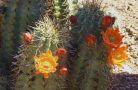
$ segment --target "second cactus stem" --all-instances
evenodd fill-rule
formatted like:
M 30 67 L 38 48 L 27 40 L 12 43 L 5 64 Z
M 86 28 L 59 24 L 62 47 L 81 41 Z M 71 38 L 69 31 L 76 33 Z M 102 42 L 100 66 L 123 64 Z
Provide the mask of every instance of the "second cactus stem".
M 53 13 L 54 11 L 53 15 L 57 18 L 57 21 L 58 19 L 61 24 L 65 24 L 67 20 L 69 11 L 68 9 L 68 5 L 67 0 L 53 0 L 53 8 L 54 6 L 53 10 L 54 8 Z
M 72 58 L 68 59 L 74 63 L 70 63 L 72 68 L 71 69 L 71 74 L 69 78 L 72 79 L 71 85 L 70 86 L 70 90 L 107 90 L 108 80 L 107 75 L 108 77 L 109 71 L 109 69 L 107 65 L 106 66 L 107 55 L 106 57 L 107 52 L 104 51 L 106 51 L 104 45 L 102 45 L 101 30 L 100 25 L 100 21 L 104 14 L 104 12 L 100 10 L 100 6 L 96 0 L 92 0 L 95 2 L 88 2 L 86 1 L 78 11 L 73 17 L 72 19 L 77 19 L 76 21 L 72 23 L 72 31 L 71 29 L 72 36 L 72 40 L 74 40 L 70 42 L 73 42 L 72 47 L 74 47 L 73 43 L 74 44 L 77 44 L 78 47 L 75 49 L 79 49 L 79 51 L 74 58 Z M 96 36 L 96 42 L 95 42 L 95 38 Z M 91 42 L 90 44 L 91 40 L 93 40 L 92 43 Z M 93 35 L 95 36 L 95 37 L 94 38 Z M 92 44 L 95 43 L 97 43 L 96 44 Z

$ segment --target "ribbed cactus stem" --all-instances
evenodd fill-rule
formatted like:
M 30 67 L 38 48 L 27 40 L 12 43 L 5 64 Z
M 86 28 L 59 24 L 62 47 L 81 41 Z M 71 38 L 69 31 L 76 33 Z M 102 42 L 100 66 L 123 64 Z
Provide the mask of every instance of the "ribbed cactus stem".
M 27 24 L 29 20 L 28 20 L 29 6 L 30 6 L 28 1 L 30 0 L 21 0 L 23 1 L 19 1 L 17 4 L 18 7 L 16 11 L 16 19 L 15 17 L 16 21 L 15 30 L 14 29 L 15 37 L 14 35 L 15 49 L 14 47 L 15 51 L 19 50 L 16 48 L 19 47 L 21 45 L 22 39 L 21 41 L 21 36 L 22 32 L 25 32 L 27 28 Z
M 76 14 L 77 20 L 77 24 L 73 25 L 72 30 L 71 29 L 73 39 L 76 44 L 80 45 L 79 48 L 78 59 L 75 59 L 74 63 L 75 63 L 73 67 L 74 71 L 71 76 L 73 77 L 70 77 L 75 79 L 73 80 L 72 81 L 72 86 L 71 90 L 80 90 L 78 89 L 85 90 L 100 90 L 102 87 L 102 90 L 106 90 L 107 87 L 106 86 L 108 81 L 105 80 L 107 80 L 106 73 L 108 76 L 108 72 L 106 72 L 102 69 L 104 68 L 105 70 L 105 67 L 107 71 L 109 70 L 106 65 L 107 56 L 103 56 L 107 54 L 106 53 L 104 47 L 102 47 L 103 45 L 101 44 L 102 40 L 101 37 L 100 20 L 103 16 L 104 15 L 103 11 L 100 10 L 100 6 L 96 0 L 88 0 L 89 1 L 84 1 L 84 3 L 81 2 L 81 6 L 79 5 L 80 8 Z M 91 45 L 90 47 L 84 42 L 87 42 L 86 37 L 86 36 L 90 34 L 92 34 L 96 36 L 96 45 Z M 102 67 L 101 67 L 101 63 L 102 61 L 103 65 Z
M 11 59 L 14 50 L 13 49 L 14 42 L 13 44 L 14 31 L 15 27 L 14 28 L 15 22 L 15 18 L 16 14 L 17 4 L 18 0 L 12 0 L 11 2 L 10 0 L 7 8 L 7 11 L 5 15 L 3 24 L 2 35 L 2 45 L 1 50 L 2 56 L 1 57 L 5 63 L 10 63 L 10 62 L 12 58 Z
M 72 76 L 73 80 L 72 81 L 72 85 L 71 83 L 72 87 L 69 89 L 74 90 L 80 90 L 78 89 L 87 90 L 107 90 L 108 86 L 108 80 L 107 76 L 109 76 L 109 69 L 106 64 L 106 61 L 107 57 L 103 55 L 106 55 L 106 51 L 105 53 L 104 48 L 101 49 L 100 47 L 101 47 L 100 45 L 96 45 L 92 47 L 88 47 L 84 42 L 80 47 L 80 52 L 78 54 L 79 57 L 78 58 L 75 62 L 74 68 L 74 72 Z
M 72 29 L 71 32 L 75 40 L 78 44 L 82 42 L 83 39 L 84 41 L 84 37 L 89 34 L 92 34 L 98 37 L 99 37 L 101 35 L 100 32 L 101 31 L 99 23 L 101 18 L 103 17 L 103 11 L 100 10 L 100 8 L 99 4 L 95 3 L 87 2 L 82 4 L 83 6 L 83 8 L 80 8 L 76 14 L 77 20 L 77 24 L 73 26 L 72 25 Z M 98 38 L 98 42 L 100 39 Z
M 107 75 L 108 77 L 109 75 L 109 69 L 106 63 L 107 58 L 106 53 L 104 48 L 101 49 L 101 45 L 95 45 L 97 46 L 90 50 L 91 54 L 90 54 L 86 57 L 90 57 L 89 58 L 87 62 L 87 67 L 85 67 L 85 72 L 83 72 L 84 74 L 82 75 L 84 75 L 82 80 L 81 83 L 81 88 L 83 88 L 83 90 L 102 90 L 100 89 L 104 90 L 107 90 L 109 82 L 108 79 Z
M 18 50 L 17 46 L 18 48 L 22 43 L 22 38 L 21 36 L 23 32 L 28 31 L 28 25 L 32 24 L 34 22 L 38 19 L 39 19 L 40 15 L 40 6 L 41 0 L 32 0 L 34 1 L 30 0 L 21 0 L 23 1 L 19 1 L 17 10 L 16 11 L 16 23 L 14 33 L 15 33 L 14 40 L 15 44 L 14 49 L 15 51 L 19 51 Z M 43 8 L 42 6 L 41 8 Z
M 58 19 L 56 20 L 59 20 L 61 24 L 65 24 L 66 23 L 69 11 L 68 10 L 68 5 L 67 0 L 53 0 L 54 6 L 53 4 L 54 8 L 54 14 L 53 12 L 54 16 Z
M 79 90 L 80 89 L 79 84 L 81 80 L 81 77 L 84 71 L 84 68 L 88 65 L 86 64 L 88 57 L 87 58 L 88 53 L 89 49 L 88 51 L 89 48 L 86 47 L 88 46 L 84 43 L 80 45 L 80 49 L 81 49 L 78 54 L 78 58 L 75 60 L 74 69 L 72 74 L 74 74 L 72 76 L 73 80 L 71 82 L 71 86 L 73 86 L 69 88 L 72 90 Z
M 2 51 L 1 49 L 2 55 L 2 59 L 5 60 L 11 61 L 12 58 L 15 53 L 17 53 L 18 49 L 18 48 L 22 43 L 22 38 L 21 36 L 23 31 L 24 33 L 27 29 L 28 31 L 28 25 L 33 24 L 33 22 L 39 19 L 40 15 L 40 7 L 43 8 L 41 3 L 40 5 L 41 2 L 42 4 L 41 0 L 32 0 L 34 1 L 28 0 L 11 0 L 13 1 L 9 1 L 7 6 L 7 11 L 4 18 L 2 35 Z M 8 57 L 7 55 L 8 53 Z
M 0 78 L 0 90 L 7 90 L 7 80 L 4 76 L 3 77 L 1 73 Z

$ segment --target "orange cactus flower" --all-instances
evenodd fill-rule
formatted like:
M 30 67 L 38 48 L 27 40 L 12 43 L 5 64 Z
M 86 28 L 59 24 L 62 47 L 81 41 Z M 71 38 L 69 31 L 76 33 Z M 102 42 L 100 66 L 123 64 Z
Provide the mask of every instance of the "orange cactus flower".
M 62 67 L 59 72 L 59 75 L 65 77 L 66 77 L 68 73 L 68 69 L 66 67 Z
M 23 33 L 23 40 L 26 45 L 30 44 L 32 41 L 32 37 L 30 33 L 28 31 L 27 33 Z
M 35 67 L 37 72 L 35 73 L 38 74 L 43 74 L 45 78 L 48 78 L 50 74 L 56 71 L 56 67 L 58 66 L 57 60 L 58 62 L 58 57 L 57 56 L 53 56 L 51 51 L 49 49 L 47 52 L 43 53 L 40 54 L 39 57 L 35 56 L 34 58 L 35 62 Z
M 122 66 L 128 59 L 128 57 L 126 53 L 127 47 L 120 47 L 114 50 L 111 50 L 108 57 L 108 64 L 111 65 L 116 65 L 120 67 L 122 67 Z
M 106 28 L 114 24 L 115 20 L 115 17 L 108 16 L 104 16 L 101 21 L 101 23 L 102 27 Z
M 123 36 L 121 36 L 118 29 L 115 29 L 115 30 L 111 28 L 108 29 L 104 32 L 102 32 L 102 35 L 105 46 L 109 49 L 115 48 L 119 47 L 122 43 L 122 40 Z
M 64 48 L 58 48 L 56 54 L 60 57 L 64 56 L 65 54 L 66 56 L 67 50 Z
M 96 37 L 94 35 L 90 34 L 86 36 L 86 44 L 87 42 L 88 46 L 93 46 L 91 45 L 95 44 L 96 40 Z

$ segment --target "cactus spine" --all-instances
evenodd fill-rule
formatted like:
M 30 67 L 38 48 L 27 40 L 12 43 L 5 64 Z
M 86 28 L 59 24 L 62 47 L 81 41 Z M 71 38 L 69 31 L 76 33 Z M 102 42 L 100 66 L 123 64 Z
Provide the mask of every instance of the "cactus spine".
M 18 7 L 18 9 L 16 11 L 16 19 L 15 17 L 16 23 L 14 33 L 15 34 L 14 39 L 14 43 L 17 43 L 14 45 L 14 49 L 15 51 L 19 50 L 16 48 L 19 47 L 22 43 L 21 34 L 26 31 L 28 30 L 28 25 L 32 24 L 34 22 L 38 19 L 39 19 L 40 15 L 40 10 L 41 4 L 40 6 L 41 0 L 32 0 L 34 1 L 30 0 L 23 0 L 25 1 L 20 1 L 17 3 Z
M 36 55 L 40 54 L 40 53 L 48 50 L 52 50 L 54 52 L 59 46 L 60 45 L 64 45 L 61 43 L 65 40 L 60 39 L 63 38 L 60 34 L 57 29 L 59 29 L 54 26 L 53 20 L 52 22 L 48 17 L 49 16 L 45 16 L 44 19 L 43 19 L 36 24 L 36 27 L 34 27 L 34 32 L 32 32 L 32 34 L 34 42 L 32 42 L 32 44 L 27 47 L 24 47 L 22 52 L 17 57 L 17 67 L 15 68 L 15 72 L 17 76 L 18 77 L 14 79 L 16 80 L 15 86 L 15 90 L 49 90 L 62 90 L 66 89 L 65 80 L 65 78 L 61 77 L 54 73 L 46 80 L 40 75 L 35 75 L 34 58 L 33 60 L 34 55 Z
M 14 54 L 17 53 L 17 49 L 20 44 L 21 46 L 21 32 L 26 31 L 28 26 L 26 25 L 31 24 L 38 19 L 39 14 L 40 10 L 40 0 L 32 0 L 34 1 L 26 0 L 11 0 L 9 1 L 8 1 L 5 14 L 3 17 L 3 20 L 1 26 L 2 26 L 0 32 L 1 30 L 1 39 L 2 37 L 0 52 L 0 63 L 1 61 L 3 65 L 2 69 L 3 68 L 2 72 L 5 72 L 6 74 L 10 73 L 9 70 L 11 70 L 11 63 L 13 59 Z M 6 86 L 7 88 L 10 86 Z M 10 84 L 9 81 L 8 83 Z M 9 75 L 8 77 L 10 77 Z
M 74 90 L 81 90 L 79 89 L 86 90 L 106 90 L 107 87 L 106 86 L 108 82 L 107 79 L 106 74 L 107 76 L 109 72 L 107 71 L 109 70 L 106 64 L 106 56 L 104 56 L 104 54 L 106 55 L 105 49 L 100 47 L 103 46 L 101 43 L 102 42 L 101 35 L 100 36 L 101 31 L 99 23 L 104 14 L 100 9 L 100 5 L 95 0 L 92 2 L 88 2 L 84 3 L 83 8 L 79 9 L 76 15 L 77 19 L 77 24 L 72 27 L 72 34 L 74 42 L 75 43 L 81 46 L 77 47 L 79 48 L 78 58 L 74 60 L 74 65 L 73 67 L 74 69 L 72 73 L 71 78 L 75 78 L 74 79 L 71 83 L 72 83 L 71 86 L 73 86 L 69 89 Z M 87 46 L 85 42 L 84 43 L 85 38 L 88 34 L 92 34 L 96 36 L 97 38 L 97 42 L 96 46 L 91 47 L 91 48 Z M 99 57 L 103 56 L 102 57 L 102 58 Z M 102 66 L 101 64 L 102 62 Z M 103 68 L 105 69 L 102 69 Z
M 68 9 L 68 5 L 67 0 L 53 0 L 53 5 L 54 9 L 53 7 L 54 11 L 53 15 L 57 18 L 57 21 L 58 19 L 61 24 L 65 24 L 67 20 L 69 11 Z
M 17 46 L 18 48 L 21 44 L 21 33 L 27 30 L 28 24 L 32 24 L 32 22 L 37 21 L 35 20 L 39 19 L 40 8 L 37 7 L 40 7 L 40 0 L 32 0 L 34 1 L 28 0 L 22 0 L 24 1 L 16 0 L 11 0 L 13 1 L 9 1 L 6 14 L 5 14 L 3 26 L 2 33 L 2 46 L 1 50 L 2 54 L 2 59 L 7 61 L 4 61 L 6 62 L 8 61 L 10 63 L 14 54 L 18 52 L 16 52 L 17 50 Z
M 84 74 L 80 77 L 84 77 L 83 78 L 80 84 L 81 87 L 79 87 L 84 89 L 82 90 L 102 90 L 100 89 L 105 90 L 107 90 L 108 84 L 108 80 L 107 76 L 109 75 L 109 69 L 106 64 L 106 58 L 107 60 L 106 56 L 103 55 L 107 52 L 104 52 L 103 47 L 101 50 L 101 45 L 98 46 L 98 45 L 90 49 L 89 50 L 87 56 L 88 57 L 84 59 L 87 59 L 86 64 L 84 69 L 85 70 L 80 73 L 84 72 L 82 73 Z M 97 51 L 99 52 L 96 52 Z

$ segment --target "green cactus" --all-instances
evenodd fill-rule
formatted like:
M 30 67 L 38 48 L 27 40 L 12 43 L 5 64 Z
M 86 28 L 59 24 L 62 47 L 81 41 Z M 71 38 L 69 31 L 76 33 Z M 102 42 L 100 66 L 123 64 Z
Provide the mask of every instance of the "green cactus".
M 3 23 L 2 34 L 2 43 L 1 50 L 2 52 L 1 57 L 4 62 L 9 64 L 10 63 L 9 60 L 11 59 L 11 55 L 12 55 L 14 50 L 13 49 L 14 44 L 13 41 L 14 33 L 13 35 L 14 31 L 15 27 L 14 28 L 15 22 L 15 18 L 16 14 L 15 11 L 17 7 L 17 0 L 14 0 L 10 1 L 10 2 L 7 6 L 7 13 L 6 11 Z
M 42 4 L 41 0 L 32 0 L 34 1 L 30 0 L 22 0 L 24 1 L 20 1 L 17 3 L 18 9 L 16 11 L 16 17 L 15 19 L 16 21 L 14 33 L 15 34 L 14 39 L 14 44 L 15 42 L 14 46 L 14 50 L 16 51 L 18 50 L 17 46 L 18 47 L 22 44 L 22 40 L 20 36 L 21 36 L 22 32 L 24 32 L 28 30 L 28 25 L 34 24 L 32 23 L 36 21 L 39 19 L 40 15 L 40 7 L 42 7 L 41 2 Z
M 77 25 L 76 25 L 72 27 L 72 31 L 71 31 L 74 37 L 75 35 L 76 37 L 76 38 L 78 42 L 78 43 L 82 41 L 87 34 L 91 33 L 97 36 L 100 36 L 100 29 L 101 31 L 99 24 L 100 19 L 102 18 L 104 14 L 100 9 L 100 5 L 97 3 L 98 4 L 94 3 L 88 3 L 88 2 L 82 6 L 84 7 L 82 8 L 80 8 L 77 13 L 76 15 L 77 19 Z M 98 39 L 100 39 L 99 37 Z
M 106 55 L 106 50 L 103 49 L 105 48 L 100 46 L 102 45 L 95 45 L 92 47 L 87 47 L 89 46 L 85 43 L 84 42 L 81 46 L 80 44 L 80 50 L 78 54 L 78 58 L 75 61 L 74 68 L 72 75 L 72 81 L 70 82 L 72 87 L 69 88 L 72 90 L 81 90 L 79 89 L 86 90 L 107 90 L 108 84 L 108 80 L 110 80 L 106 77 L 109 76 L 109 69 L 107 65 L 106 66 L 106 61 L 107 57 L 108 56 L 104 56 L 104 54 Z
M 107 90 L 108 86 L 108 81 L 109 83 L 107 76 L 109 76 L 109 69 L 107 65 L 106 64 L 107 57 L 108 56 L 104 56 L 104 54 L 106 55 L 106 52 L 104 52 L 104 46 L 102 49 L 100 45 L 98 46 L 97 44 L 96 46 L 90 49 L 88 50 L 90 51 L 86 50 L 88 51 L 87 58 L 85 58 L 85 60 L 87 59 L 85 67 L 84 71 L 82 71 L 83 73 L 82 77 L 81 75 L 79 79 L 81 79 L 83 76 L 83 78 L 80 84 L 81 84 L 80 86 L 82 87 L 79 87 L 84 89 L 82 90 Z
M 7 87 L 7 79 L 4 77 L 0 75 L 0 90 L 8 90 L 6 89 Z
M 7 10 L 5 14 L 3 25 L 2 32 L 2 48 L 1 46 L 2 59 L 8 66 L 11 61 L 14 54 L 17 53 L 17 47 L 19 47 L 20 46 L 22 41 L 21 40 L 21 33 L 27 30 L 28 29 L 28 25 L 31 24 L 38 19 L 39 19 L 40 14 L 40 10 L 41 4 L 40 5 L 41 0 L 22 0 L 24 1 L 16 0 L 11 0 L 13 1 L 9 1 L 7 6 Z
M 18 52 L 17 51 L 18 48 L 21 44 L 21 36 L 22 32 L 26 31 L 28 26 L 26 25 L 31 24 L 38 19 L 39 19 L 40 5 L 40 0 L 32 0 L 34 1 L 28 0 L 11 0 L 13 1 L 8 1 L 5 14 L 3 17 L 2 25 L 0 32 L 1 30 L 1 35 L 2 41 L 1 39 L 0 58 L 0 62 L 2 62 L 2 68 L 5 70 L 2 70 L 6 73 L 10 73 L 9 71 L 11 67 L 11 63 L 13 59 L 14 54 Z
M 65 83 L 66 79 L 64 77 L 60 77 L 55 73 L 54 73 L 46 80 L 44 79 L 42 75 L 35 75 L 34 58 L 32 58 L 36 55 L 38 55 L 43 52 L 48 50 L 52 50 L 54 52 L 59 46 L 62 47 L 64 41 L 63 36 L 64 35 L 62 31 L 58 32 L 57 28 L 55 27 L 53 22 L 47 17 L 49 16 L 45 16 L 43 19 L 36 24 L 36 27 L 34 27 L 34 32 L 32 32 L 33 39 L 34 41 L 28 46 L 23 47 L 20 52 L 21 52 L 17 57 L 16 55 L 17 60 L 16 65 L 17 65 L 15 69 L 14 71 L 13 69 L 14 74 L 18 75 L 17 76 L 17 78 L 14 78 L 16 82 L 15 85 L 15 90 L 65 90 L 67 88 Z M 61 33 L 63 34 L 60 34 Z
M 65 24 L 67 20 L 69 11 L 68 9 L 68 5 L 67 0 L 53 0 L 53 13 L 54 11 L 53 15 L 56 17 L 57 21 L 58 19 L 61 24 Z
M 83 8 L 80 8 L 77 13 L 76 15 L 77 19 L 77 24 L 73 25 L 71 31 L 73 39 L 72 43 L 78 44 L 78 50 L 79 48 L 78 56 L 77 60 L 76 57 L 72 60 L 70 61 L 74 61 L 71 70 L 72 71 L 70 77 L 71 78 L 73 78 L 72 82 L 70 82 L 72 87 L 71 86 L 70 90 L 81 90 L 79 89 L 86 90 L 105 90 L 107 89 L 108 81 L 107 77 L 109 73 L 109 69 L 106 64 L 107 57 L 106 54 L 107 53 L 105 49 L 102 44 L 101 30 L 100 25 L 100 21 L 104 14 L 104 12 L 100 10 L 100 5 L 94 0 L 94 2 L 88 2 L 84 3 Z M 85 41 L 85 37 L 89 34 L 92 34 L 96 36 L 97 38 L 97 44 L 92 47 L 88 47 L 84 41 Z
M 2 42 L 1 43 L 2 39 L 2 35 L 1 37 L 2 33 L 3 21 L 3 19 L 4 15 L 0 13 L 0 48 L 1 50 L 1 46 Z
M 6 76 L 5 73 L 1 63 L 0 64 L 0 90 L 5 90 L 9 89 L 8 86 L 7 74 Z
M 84 69 L 86 65 L 86 63 L 85 63 L 87 60 L 88 59 L 87 56 L 88 53 L 85 52 L 88 52 L 88 49 L 85 44 L 82 44 L 80 47 L 81 49 L 78 54 L 78 58 L 75 60 L 74 69 L 72 70 L 73 74 L 72 72 L 72 77 L 70 78 L 75 78 L 70 82 L 71 84 L 70 90 L 79 90 L 79 84 L 78 83 L 82 80 L 78 80 L 80 77 L 81 75 L 82 77 L 81 72 L 84 72 Z

